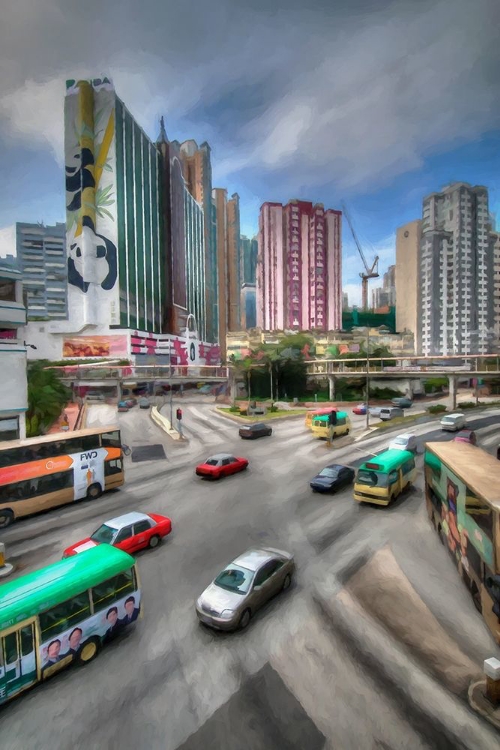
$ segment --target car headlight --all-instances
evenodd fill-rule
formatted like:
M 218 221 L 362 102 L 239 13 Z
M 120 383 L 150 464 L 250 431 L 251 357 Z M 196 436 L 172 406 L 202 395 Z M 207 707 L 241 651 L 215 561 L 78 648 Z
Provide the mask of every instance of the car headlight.
M 221 619 L 225 619 L 229 620 L 230 619 L 234 616 L 235 612 L 231 610 L 226 609 L 222 611 L 222 612 L 220 615 Z

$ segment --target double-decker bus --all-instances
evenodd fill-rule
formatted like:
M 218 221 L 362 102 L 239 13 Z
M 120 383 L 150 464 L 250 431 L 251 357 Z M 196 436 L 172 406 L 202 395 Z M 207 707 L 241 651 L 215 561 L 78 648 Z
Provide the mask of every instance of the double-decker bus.
M 70 433 L 65 432 L 39 437 L 0 443 L 0 528 L 4 528 L 18 518 L 86 498 L 97 499 L 103 491 L 122 485 L 124 480 L 123 458 L 120 434 L 118 427 L 104 427 L 79 430 Z
M 141 615 L 141 593 L 134 559 L 126 553 L 109 545 L 101 545 L 8 582 L 0 586 L 0 705 L 38 682 L 45 680 L 71 663 L 86 664 L 97 655 L 101 647 Z
M 427 512 L 442 542 L 449 550 L 463 580 L 470 592 L 475 605 L 498 643 L 500 638 L 500 464 L 497 459 L 478 447 L 466 443 L 451 441 L 427 443 L 425 457 L 425 491 Z

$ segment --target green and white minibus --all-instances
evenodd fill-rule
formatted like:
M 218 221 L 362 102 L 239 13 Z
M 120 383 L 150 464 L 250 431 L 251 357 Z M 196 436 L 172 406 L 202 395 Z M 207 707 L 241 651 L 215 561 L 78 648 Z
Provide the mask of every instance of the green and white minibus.
M 103 645 L 141 615 L 141 596 L 135 560 L 126 553 L 109 545 L 103 544 L 8 582 L 0 586 L 0 705 L 33 685 L 50 677 L 56 672 L 73 663 L 85 664 L 95 657 Z

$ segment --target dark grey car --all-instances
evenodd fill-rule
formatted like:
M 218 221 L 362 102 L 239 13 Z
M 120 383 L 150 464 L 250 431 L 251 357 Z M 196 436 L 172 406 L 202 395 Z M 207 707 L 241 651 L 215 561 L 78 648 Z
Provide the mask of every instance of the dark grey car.
M 272 428 L 264 423 L 259 422 L 246 426 L 244 426 L 239 429 L 239 436 L 244 439 L 255 439 L 261 437 L 268 436 L 272 436 Z
M 198 599 L 196 603 L 196 613 L 201 622 L 216 629 L 228 631 L 247 627 L 252 616 L 274 595 L 289 588 L 295 568 L 293 556 L 286 552 L 270 548 L 250 549 L 231 563 L 219 574 Z

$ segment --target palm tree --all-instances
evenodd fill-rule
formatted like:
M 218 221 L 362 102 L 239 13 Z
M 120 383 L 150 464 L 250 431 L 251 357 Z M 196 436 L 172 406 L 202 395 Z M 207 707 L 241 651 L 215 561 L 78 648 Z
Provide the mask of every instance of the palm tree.
M 28 408 L 26 416 L 27 432 L 29 437 L 36 436 L 40 434 L 50 426 L 57 418 L 71 397 L 71 391 L 62 383 L 55 369 L 46 369 L 48 362 L 38 361 L 28 366 Z

